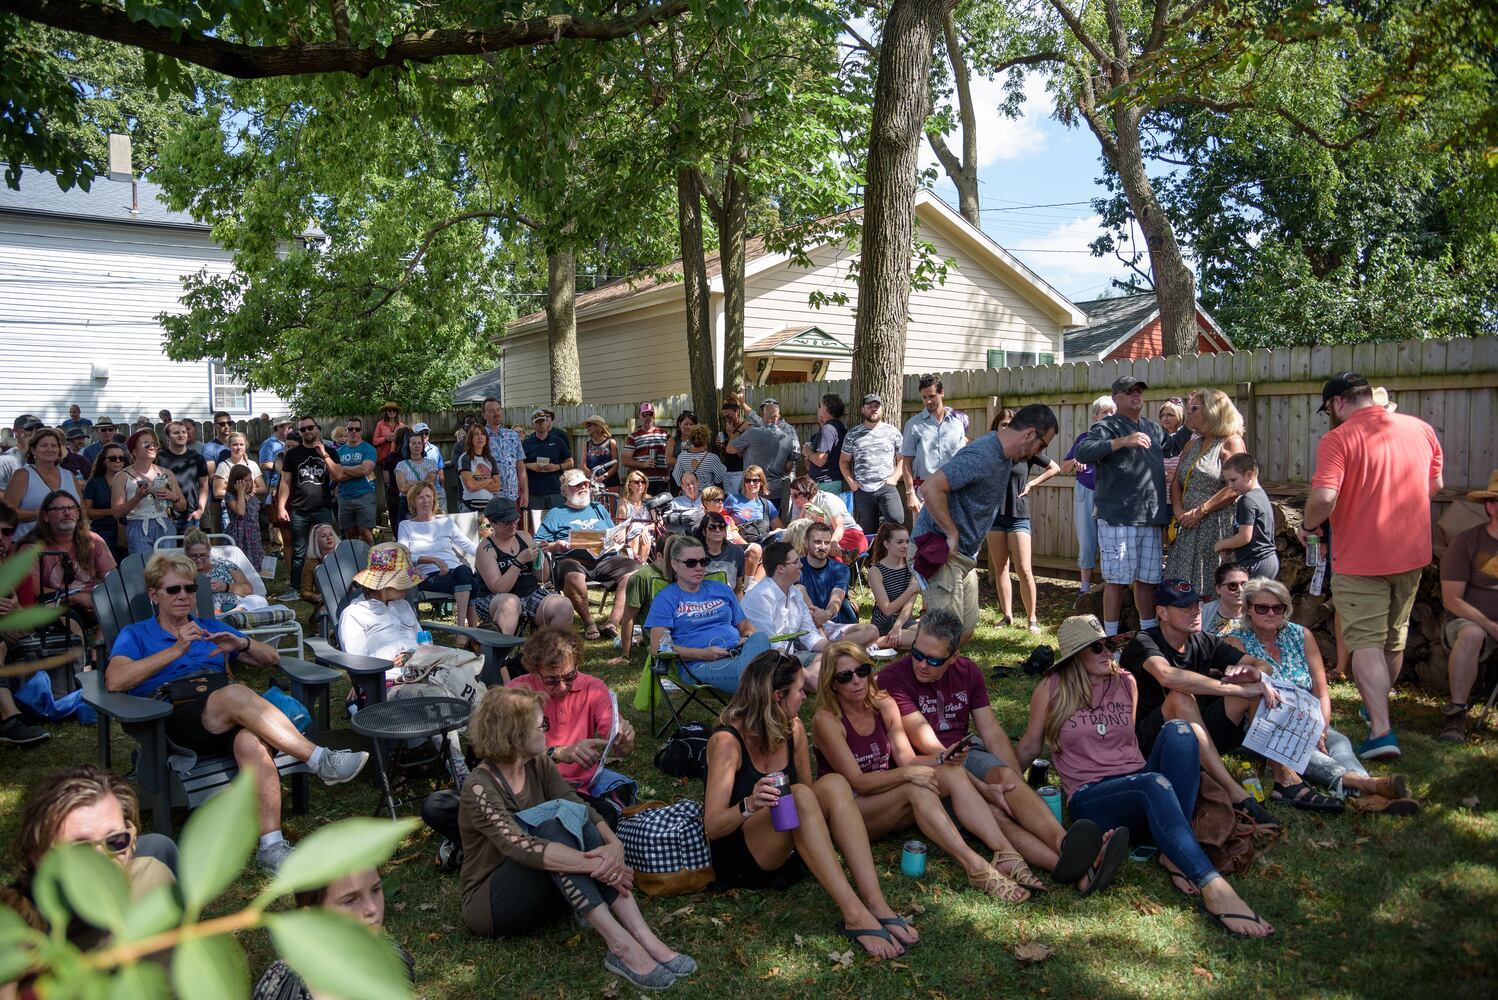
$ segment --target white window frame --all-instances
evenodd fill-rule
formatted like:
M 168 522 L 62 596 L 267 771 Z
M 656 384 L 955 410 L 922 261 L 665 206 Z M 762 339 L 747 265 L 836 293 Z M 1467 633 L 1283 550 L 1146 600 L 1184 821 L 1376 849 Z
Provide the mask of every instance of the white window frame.
M 233 377 L 225 370 L 222 362 L 211 360 L 208 365 L 209 399 L 211 412 L 222 411 L 237 415 L 250 415 L 253 411 L 252 391 L 242 381 L 227 381 Z M 242 402 L 235 406 L 232 400 L 237 397 L 242 397 Z

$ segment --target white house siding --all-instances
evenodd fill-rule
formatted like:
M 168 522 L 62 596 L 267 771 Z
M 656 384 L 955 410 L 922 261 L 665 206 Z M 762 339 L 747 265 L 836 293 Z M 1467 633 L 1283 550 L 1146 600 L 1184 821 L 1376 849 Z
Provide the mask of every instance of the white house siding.
M 613 316 L 578 319 L 578 337 L 584 399 L 592 404 L 623 403 L 689 391 L 690 375 L 686 346 L 685 311 L 682 301 L 674 295 L 671 301 Z M 500 342 L 505 348 L 505 405 L 549 402 L 551 398 L 548 345 L 545 330 Z
M 213 243 L 206 231 L 40 218 L 0 212 L 0 358 L 0 415 L 7 426 L 14 415 L 27 411 L 52 424 L 66 417 L 69 404 L 78 403 L 89 418 L 102 413 L 118 421 L 149 415 L 154 420 L 159 409 L 206 419 L 212 408 L 209 363 L 174 363 L 164 357 L 163 332 L 154 316 L 163 311 L 181 311 L 182 276 L 205 268 L 214 273 L 229 273 L 230 257 Z M 285 405 L 272 393 L 256 390 L 236 417 L 281 412 Z M 91 367 L 96 360 L 108 363 L 108 380 L 94 380 Z

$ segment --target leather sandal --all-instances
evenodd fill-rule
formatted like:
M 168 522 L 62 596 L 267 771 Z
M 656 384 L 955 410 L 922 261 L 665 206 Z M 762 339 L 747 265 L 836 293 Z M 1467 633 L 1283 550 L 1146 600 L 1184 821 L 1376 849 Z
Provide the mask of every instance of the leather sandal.
M 967 876 L 970 885 L 989 896 L 1011 903 L 1021 903 L 1030 899 L 1031 895 L 1027 889 L 990 865 L 981 871 Z
M 1048 887 L 1035 875 L 1018 851 L 1010 851 L 995 852 L 991 860 L 992 867 L 1032 893 L 1048 891 Z M 1006 872 L 1000 865 L 1010 865 Z
M 1275 781 L 1273 788 L 1273 794 L 1276 800 L 1285 802 L 1293 807 L 1309 811 L 1325 813 L 1342 813 L 1345 807 L 1341 799 L 1315 792 L 1306 782 L 1302 781 L 1292 785 L 1285 785 Z

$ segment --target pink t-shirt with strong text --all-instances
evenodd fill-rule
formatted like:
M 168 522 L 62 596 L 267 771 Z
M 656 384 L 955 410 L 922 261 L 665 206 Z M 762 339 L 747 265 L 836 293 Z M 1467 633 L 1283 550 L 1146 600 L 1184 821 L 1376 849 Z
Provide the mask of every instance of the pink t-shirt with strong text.
M 1089 703 L 1081 707 L 1063 724 L 1052 752 L 1052 761 L 1060 775 L 1063 790 L 1068 800 L 1079 786 L 1102 779 L 1137 772 L 1146 765 L 1134 730 L 1131 675 L 1119 672 L 1105 678 L 1094 678 Z M 1046 681 L 1050 695 L 1054 698 L 1059 685 L 1058 677 L 1053 674 Z
M 1334 573 L 1372 577 L 1402 573 L 1428 565 L 1433 558 L 1430 485 L 1442 473 L 1443 452 L 1433 429 L 1424 421 L 1374 405 L 1355 410 L 1344 423 L 1328 432 L 1319 443 L 1311 488 L 1329 488 L 1339 492 L 1330 520 L 1332 527 L 1332 568 Z
M 976 709 L 990 706 L 989 695 L 981 669 L 972 661 L 960 655 L 952 658 L 942 676 L 930 684 L 920 682 L 915 675 L 911 656 L 899 658 L 877 674 L 878 687 L 894 699 L 902 717 L 918 711 L 922 714 L 944 746 L 950 746 L 968 732 L 970 715 Z
M 546 696 L 542 712 L 550 725 L 546 735 L 548 747 L 570 745 L 589 738 L 606 739 L 611 725 L 611 702 L 607 683 L 596 677 L 579 672 L 567 696 L 555 699 L 538 675 L 524 674 L 511 680 L 507 686 L 538 691 Z M 578 786 L 593 778 L 596 768 L 556 761 L 557 769 L 569 783 Z

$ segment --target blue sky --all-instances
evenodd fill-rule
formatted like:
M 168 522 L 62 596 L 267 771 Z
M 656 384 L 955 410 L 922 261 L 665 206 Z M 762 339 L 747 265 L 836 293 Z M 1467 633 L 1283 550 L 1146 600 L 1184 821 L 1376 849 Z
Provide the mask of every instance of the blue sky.
M 1067 129 L 1049 113 L 1053 98 L 1046 93 L 1038 76 L 1029 77 L 1024 115 L 1014 120 L 996 113 L 1001 88 L 991 81 L 975 80 L 973 90 L 978 109 L 979 193 L 985 231 L 1073 301 L 1099 297 L 1106 292 L 1111 278 L 1127 278 L 1128 272 L 1114 257 L 1096 258 L 1087 253 L 1087 244 L 1102 232 L 1089 201 L 1106 194 L 1098 180 L 1103 174 L 1098 143 L 1086 128 Z M 935 192 L 956 207 L 956 189 L 941 172 Z M 937 164 L 928 144 L 922 143 L 922 165 Z M 960 131 L 947 138 L 954 150 L 960 149 Z

